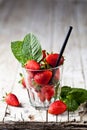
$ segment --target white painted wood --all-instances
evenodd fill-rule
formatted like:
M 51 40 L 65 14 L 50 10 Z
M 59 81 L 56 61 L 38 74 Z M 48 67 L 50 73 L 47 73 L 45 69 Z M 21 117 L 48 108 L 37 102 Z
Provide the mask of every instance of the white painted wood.
M 27 90 L 22 88 L 22 87 L 19 83 L 18 85 L 19 78 L 20 80 L 19 74 L 21 71 L 20 65 L 14 57 L 11 51 L 10 45 L 11 41 L 23 39 L 23 38 L 27 33 L 32 32 L 37 35 L 38 39 L 41 41 L 42 47 L 48 51 L 60 52 L 61 47 L 63 43 L 67 33 L 70 25 L 74 26 L 73 27 L 73 30 L 64 53 L 65 58 L 65 62 L 63 66 L 62 80 L 62 84 L 60 85 L 68 85 L 74 87 L 86 88 L 87 90 L 87 56 L 86 52 L 87 48 L 87 13 L 86 15 L 87 9 L 87 1 L 85 0 L 84 1 L 80 0 L 71 0 L 73 1 L 67 0 L 66 2 L 63 0 L 24 0 L 26 1 L 20 0 L 9 0 L 7 1 L 9 2 L 5 1 L 0 6 L 0 100 L 2 99 L 3 95 L 5 95 L 5 92 L 12 92 L 17 95 L 21 104 L 22 104 L 22 107 L 17 108 L 15 107 L 7 106 L 5 102 L 0 101 L 0 122 L 1 121 L 45 121 L 46 117 L 46 115 L 45 111 L 38 111 L 31 107 L 29 103 L 28 97 Z M 64 119 L 67 120 L 67 118 L 64 113 L 63 115 L 58 117 L 58 121 L 63 121 Z M 56 117 L 52 115 L 49 114 L 48 122 L 49 121 L 56 121 Z M 71 117 L 72 121 L 74 117 Z M 79 117 L 77 115 L 78 119 L 79 121 Z

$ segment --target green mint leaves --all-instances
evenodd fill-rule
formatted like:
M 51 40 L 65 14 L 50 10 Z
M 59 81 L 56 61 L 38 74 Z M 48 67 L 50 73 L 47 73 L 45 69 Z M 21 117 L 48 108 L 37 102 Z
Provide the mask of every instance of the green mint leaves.
M 36 37 L 35 35 L 34 37 L 34 35 L 30 33 L 31 34 L 29 34 L 24 37 L 23 46 L 23 53 L 26 57 L 27 58 L 30 60 L 33 59 L 37 61 L 38 63 L 42 58 L 42 51 L 40 43 Z
M 15 57 L 22 65 L 23 67 L 24 65 L 27 61 L 32 59 L 37 61 L 38 63 L 42 58 L 42 49 L 40 43 L 35 35 L 31 33 L 30 33 L 25 36 L 23 41 L 17 41 L 11 42 L 11 49 Z
M 79 106 L 83 103 L 87 101 L 87 90 L 80 88 L 72 88 L 68 86 L 63 86 L 61 90 L 61 92 L 60 96 L 61 100 L 62 100 L 66 103 L 67 107 L 67 108 L 69 111 L 73 111 L 77 110 Z

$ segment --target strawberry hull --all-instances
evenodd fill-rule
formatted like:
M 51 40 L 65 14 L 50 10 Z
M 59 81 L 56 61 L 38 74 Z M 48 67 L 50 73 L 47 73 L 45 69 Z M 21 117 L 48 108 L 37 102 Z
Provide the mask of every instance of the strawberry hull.
M 29 93 L 29 98 L 31 105 L 38 109 L 48 109 L 48 108 L 50 104 L 51 103 L 55 101 L 58 97 L 59 95 L 60 85 L 59 81 L 60 83 L 61 68 L 60 66 L 58 67 L 42 70 L 34 70 L 24 69 L 24 73 L 26 81 L 27 88 Z

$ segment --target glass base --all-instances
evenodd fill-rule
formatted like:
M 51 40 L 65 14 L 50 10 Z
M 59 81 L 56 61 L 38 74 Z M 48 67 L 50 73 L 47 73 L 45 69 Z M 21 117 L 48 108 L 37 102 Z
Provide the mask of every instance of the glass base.
M 43 107 L 39 106 L 41 107 L 37 106 L 32 106 L 37 110 L 46 110 L 44 111 L 48 110 L 48 107 Z

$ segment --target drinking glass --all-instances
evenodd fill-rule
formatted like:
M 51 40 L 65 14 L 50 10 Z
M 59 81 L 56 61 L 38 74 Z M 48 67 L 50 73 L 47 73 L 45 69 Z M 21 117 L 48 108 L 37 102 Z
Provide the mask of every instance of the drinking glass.
M 32 106 L 39 110 L 47 110 L 50 104 L 56 100 L 59 99 L 61 88 L 61 79 L 62 65 L 60 66 L 48 69 L 36 70 L 27 69 L 23 68 L 24 76 L 28 92 L 29 101 L 31 105 Z M 48 72 L 50 72 L 52 75 L 50 79 L 49 75 L 50 77 L 49 73 L 48 73 L 48 77 L 47 75 L 47 71 Z

